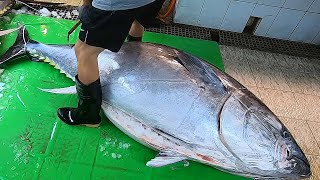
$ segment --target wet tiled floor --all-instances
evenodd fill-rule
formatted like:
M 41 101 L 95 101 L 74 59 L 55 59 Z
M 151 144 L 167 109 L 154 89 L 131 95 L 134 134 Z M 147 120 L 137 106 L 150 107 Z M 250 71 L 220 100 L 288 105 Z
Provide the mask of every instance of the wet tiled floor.
M 220 46 L 223 60 L 227 74 L 228 73 L 248 88 L 268 106 L 281 120 L 291 132 L 307 156 L 311 163 L 313 175 L 310 179 L 316 180 L 320 180 L 320 89 L 320 59 L 311 59 L 284 55 L 251 50 L 228 46 Z

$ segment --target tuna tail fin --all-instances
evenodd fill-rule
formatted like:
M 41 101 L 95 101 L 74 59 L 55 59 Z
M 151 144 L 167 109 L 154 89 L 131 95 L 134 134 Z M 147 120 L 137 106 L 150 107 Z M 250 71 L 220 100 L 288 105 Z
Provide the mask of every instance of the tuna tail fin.
M 5 53 L 5 54 L 0 57 L 0 65 L 10 60 L 15 59 L 22 56 L 26 55 L 26 48 L 27 42 L 28 44 L 30 40 L 28 34 L 28 33 L 25 27 L 23 26 L 21 27 L 20 27 L 18 31 L 18 35 L 15 42 Z

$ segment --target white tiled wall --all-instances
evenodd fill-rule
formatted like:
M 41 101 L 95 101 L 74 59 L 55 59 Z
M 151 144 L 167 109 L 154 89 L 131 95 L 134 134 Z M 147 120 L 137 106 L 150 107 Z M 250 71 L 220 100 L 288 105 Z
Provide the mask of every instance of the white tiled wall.
M 314 44 L 320 44 L 320 31 L 317 36 L 316 36 L 312 42 Z
M 311 6 L 309 10 L 309 12 L 320 13 L 320 0 L 315 0 Z
M 312 43 L 313 40 L 317 35 L 319 31 L 320 27 L 320 14 L 312 13 L 307 12 L 304 16 L 301 21 L 295 29 L 293 33 L 291 34 L 290 38 L 291 40 L 300 41 L 304 41 L 310 43 Z
M 226 12 L 230 4 L 230 1 L 226 0 L 212 0 L 210 1 L 206 0 L 204 3 L 203 7 L 202 12 L 199 18 L 199 26 L 218 29 L 220 28 L 224 18 Z M 211 18 L 214 17 L 216 18 Z
M 314 0 L 288 0 L 284 3 L 283 7 L 286 8 L 298 10 L 305 11 L 307 11 L 312 3 L 313 3 Z
M 265 36 L 273 23 L 276 17 L 280 10 L 280 7 L 271 6 L 261 5 L 260 4 L 256 6 L 252 14 L 252 16 L 259 17 L 263 18 L 262 19 L 255 33 L 260 36 Z
M 176 7 L 176 12 L 173 20 L 177 23 L 193 25 L 236 32 L 242 32 L 250 16 L 263 18 L 255 32 L 255 35 L 264 36 L 282 39 L 304 42 L 309 43 L 320 44 L 320 0 L 178 0 Z
M 252 12 L 254 8 L 254 4 L 252 3 L 245 2 L 239 1 L 231 1 L 231 2 L 225 16 L 221 26 L 221 29 L 226 30 L 237 32 L 241 32 L 246 24 L 248 20 L 248 18 Z M 236 17 L 238 18 L 233 18 Z
M 258 3 L 260 4 L 267 5 L 271 6 L 282 7 L 284 3 L 286 0 L 259 0 Z
M 282 8 L 277 16 L 275 20 L 267 33 L 268 38 L 269 37 L 273 37 L 281 39 L 289 39 L 289 38 L 291 34 L 299 23 L 303 16 L 304 16 L 305 12 L 301 11 L 294 10 L 290 9 L 286 9 Z

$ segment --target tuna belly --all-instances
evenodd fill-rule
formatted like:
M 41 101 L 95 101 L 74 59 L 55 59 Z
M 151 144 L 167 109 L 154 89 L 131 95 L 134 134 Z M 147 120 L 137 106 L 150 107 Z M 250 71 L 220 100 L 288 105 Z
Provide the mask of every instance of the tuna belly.
M 225 161 L 223 162 L 210 156 L 211 153 L 217 154 L 221 154 L 216 150 L 212 150 L 211 148 L 200 146 L 194 144 L 190 144 L 178 138 L 173 136 L 154 128 L 147 125 L 137 118 L 127 113 L 123 110 L 108 103 L 104 101 L 102 105 L 102 109 L 104 113 L 111 122 L 118 128 L 123 132 L 133 139 L 142 144 L 152 149 L 156 150 L 161 152 L 154 158 L 145 164 L 151 167 L 159 167 L 167 165 L 188 159 L 197 162 L 201 163 L 206 164 L 215 168 L 231 173 L 239 174 L 233 165 L 231 165 L 232 163 Z M 225 159 L 225 157 L 221 159 Z
M 163 150 L 173 150 L 178 152 L 187 150 L 187 148 L 182 147 L 184 144 L 184 142 L 160 131 L 149 126 L 145 124 L 137 118 L 127 113 L 123 110 L 108 103 L 104 101 L 102 105 L 103 112 L 112 123 L 123 132 L 135 140 L 144 145 L 152 149 L 160 151 Z

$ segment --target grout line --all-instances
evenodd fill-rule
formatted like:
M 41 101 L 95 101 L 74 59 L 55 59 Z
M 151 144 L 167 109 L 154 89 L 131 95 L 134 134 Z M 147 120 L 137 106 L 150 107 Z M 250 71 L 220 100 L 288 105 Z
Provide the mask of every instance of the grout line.
M 308 10 L 312 7 L 313 3 L 317 0 L 313 0 L 313 1 L 309 6 L 307 9 L 307 12 L 311 12 Z
M 319 154 L 305 153 L 304 151 L 304 154 L 309 156 L 320 157 L 320 154 Z
M 312 120 L 307 120 L 305 121 L 316 123 L 320 125 L 320 122 Z
M 320 29 L 319 31 L 316 36 L 315 36 L 311 42 L 314 43 L 314 42 L 319 35 L 320 37 Z M 320 42 L 319 43 L 320 45 Z
M 206 5 L 207 0 L 204 0 L 199 14 L 196 24 L 199 25 L 200 21 L 200 17 L 201 18 L 203 11 L 205 3 Z
M 229 3 L 226 11 L 220 24 L 218 28 L 221 29 L 222 27 L 222 25 L 224 21 L 229 9 L 231 5 L 232 0 L 229 0 Z
M 307 125 L 309 128 L 314 139 L 315 140 L 318 147 L 319 150 L 320 148 L 320 144 L 316 138 L 316 137 L 313 132 L 308 121 L 306 119 Z M 319 153 L 319 155 L 320 155 L 320 154 Z
M 290 38 L 300 24 L 304 17 L 305 17 L 306 13 L 306 11 L 304 14 L 297 24 L 293 30 L 290 34 L 288 38 L 289 41 L 290 39 Z
M 280 8 L 278 12 L 275 16 L 275 17 L 272 22 L 270 26 L 267 31 L 266 30 L 265 36 L 268 37 L 268 34 L 271 28 L 278 17 L 279 13 L 281 12 L 282 8 Z
M 283 5 L 282 3 L 281 8 L 283 8 L 285 3 L 288 1 L 286 0 L 284 0 Z

